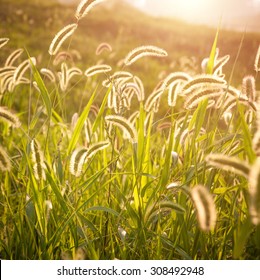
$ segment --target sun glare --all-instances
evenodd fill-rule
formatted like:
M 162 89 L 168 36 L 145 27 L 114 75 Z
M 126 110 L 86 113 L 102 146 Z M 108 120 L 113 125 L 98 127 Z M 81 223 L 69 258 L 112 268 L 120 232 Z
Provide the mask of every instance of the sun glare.
M 175 4 L 175 8 L 178 12 L 180 17 L 182 17 L 188 20 L 195 20 L 201 18 L 199 17 L 203 17 L 204 19 L 206 12 L 207 14 L 209 10 L 211 5 L 211 1 L 205 0 L 177 0 L 172 2 L 176 2 Z

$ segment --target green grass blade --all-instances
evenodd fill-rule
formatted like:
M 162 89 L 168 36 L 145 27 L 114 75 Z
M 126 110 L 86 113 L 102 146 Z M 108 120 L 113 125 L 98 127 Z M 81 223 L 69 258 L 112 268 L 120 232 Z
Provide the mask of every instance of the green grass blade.
M 219 27 L 218 27 L 212 47 L 209 59 L 207 66 L 206 73 L 209 74 L 213 74 L 214 65 L 215 61 L 215 57 L 216 53 L 217 45 L 219 33 Z
M 80 137 L 80 135 L 86 119 L 87 119 L 90 109 L 95 97 L 96 90 L 95 90 L 88 102 L 88 103 L 82 113 L 77 122 L 74 130 L 68 147 L 67 153 L 69 156 L 74 148 L 75 148 L 78 141 Z

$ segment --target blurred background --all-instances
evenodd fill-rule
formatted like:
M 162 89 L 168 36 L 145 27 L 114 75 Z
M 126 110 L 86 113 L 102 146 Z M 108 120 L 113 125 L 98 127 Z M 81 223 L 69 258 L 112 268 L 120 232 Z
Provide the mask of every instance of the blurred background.
M 220 57 L 229 54 L 231 59 L 224 68 L 226 76 L 234 86 L 240 86 L 244 75 L 255 75 L 254 66 L 255 57 L 260 41 L 260 0 L 122 0 L 108 0 L 92 8 L 90 12 L 80 23 L 70 42 L 63 44 L 61 51 L 70 49 L 79 51 L 82 58 L 76 63 L 82 70 L 101 62 L 111 65 L 114 71 L 122 69 L 122 61 L 128 52 L 141 45 L 154 45 L 165 49 L 168 53 L 168 57 L 164 59 L 143 59 L 128 69 L 144 80 L 146 91 L 150 92 L 165 75 L 177 71 L 184 71 L 192 75 L 201 73 L 201 63 L 203 59 L 209 56 L 219 23 L 221 19 L 218 45 Z M 2 48 L 0 54 L 0 64 L 4 63 L 7 56 L 14 50 L 18 48 L 26 48 L 31 56 L 36 56 L 39 68 L 49 66 L 52 60 L 48 53 L 49 46 L 56 33 L 65 26 L 76 21 L 75 13 L 79 0 L 0 0 L 0 37 L 10 37 L 8 47 Z M 108 42 L 114 50 L 109 54 L 97 57 L 94 52 L 101 42 Z
M 260 32 L 260 0 L 120 0 L 125 1 L 143 11 L 157 17 L 174 17 L 192 23 L 214 26 L 218 25 L 221 18 L 222 20 L 222 26 L 230 29 L 258 31 Z M 57 0 L 63 3 L 71 4 L 73 2 L 81 2 L 78 0 Z

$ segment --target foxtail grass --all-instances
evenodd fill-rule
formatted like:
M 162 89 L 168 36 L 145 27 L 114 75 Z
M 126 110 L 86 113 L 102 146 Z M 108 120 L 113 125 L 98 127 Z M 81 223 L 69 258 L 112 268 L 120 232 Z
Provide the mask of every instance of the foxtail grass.
M 6 58 L 5 67 L 12 66 L 13 66 L 14 62 L 18 59 L 23 52 L 23 49 L 18 49 L 14 51 L 8 56 L 7 60 Z
M 249 175 L 249 184 L 250 204 L 249 209 L 250 213 L 252 222 L 255 226 L 260 224 L 260 158 L 258 158 L 251 168 Z
M 3 120 L 13 127 L 17 128 L 21 126 L 21 123 L 18 117 L 9 110 L 3 107 L 0 107 L 0 120 Z
M 167 52 L 163 49 L 159 48 L 155 46 L 151 46 L 147 45 L 149 46 L 144 46 L 138 47 L 132 50 L 126 57 L 124 61 L 125 65 L 127 65 L 127 66 L 132 64 L 138 60 L 143 57 L 148 56 L 164 57 L 168 55 Z
M 31 142 L 32 160 L 34 164 L 33 167 L 34 175 L 37 181 L 38 180 L 46 180 L 45 165 L 44 160 L 43 153 L 41 150 L 39 143 L 34 139 Z
M 9 157 L 7 153 L 4 148 L 0 146 L 0 170 L 4 172 L 6 171 L 10 171 L 11 167 L 11 162 Z
M 112 47 L 109 43 L 103 42 L 104 43 L 99 44 L 97 48 L 95 53 L 97 54 L 95 55 L 100 55 L 102 53 L 106 51 L 111 52 L 112 52 Z
M 200 228 L 204 231 L 209 231 L 214 229 L 215 228 L 217 216 L 214 201 L 212 196 L 209 192 L 207 188 L 201 185 L 198 185 L 191 189 L 191 196 L 195 206 L 197 214 L 197 216 Z
M 244 161 L 241 160 L 235 157 L 231 157 L 221 154 L 209 154 L 206 158 L 206 162 L 212 166 L 219 168 L 223 170 L 232 172 L 236 174 L 241 175 L 247 178 L 248 178 L 250 170 L 250 165 Z
M 255 59 L 254 66 L 255 71 L 258 72 L 260 71 L 260 46 L 259 44 Z
M 51 56 L 56 55 L 62 45 L 65 41 L 67 39 L 74 33 L 77 28 L 78 25 L 74 23 L 75 24 L 70 24 L 61 29 L 55 36 L 51 43 L 49 47 L 49 53 Z
M 100 73 L 106 73 L 111 71 L 112 70 L 111 66 L 104 64 L 100 65 L 97 65 L 90 67 L 86 70 L 84 74 L 86 75 L 84 76 L 90 77 Z
M 113 125 L 117 126 L 126 134 L 127 138 L 133 142 L 133 143 L 137 143 L 138 134 L 135 128 L 129 121 L 129 120 L 121 116 L 111 115 L 109 115 L 105 117 L 105 119 L 106 121 L 113 124 Z
M 9 41 L 9 38 L 0 38 L 0 48 L 4 47 Z
M 77 7 L 76 11 L 75 16 L 78 21 L 85 17 L 90 11 L 92 8 L 101 3 L 107 0 L 82 0 Z

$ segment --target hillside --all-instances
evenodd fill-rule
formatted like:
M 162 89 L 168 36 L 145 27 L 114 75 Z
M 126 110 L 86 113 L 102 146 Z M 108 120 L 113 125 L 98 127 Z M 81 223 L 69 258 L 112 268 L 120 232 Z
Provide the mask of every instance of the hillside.
M 82 21 L 72 40 L 70 47 L 77 49 L 82 55 L 84 68 L 94 64 L 99 60 L 94 55 L 96 47 L 103 41 L 110 43 L 114 50 L 114 56 L 108 62 L 114 65 L 132 49 L 140 45 L 152 44 L 166 49 L 169 55 L 166 60 L 149 60 L 149 66 L 143 63 L 135 65 L 134 71 L 148 73 L 148 68 L 154 67 L 155 71 L 149 72 L 148 88 L 155 86 L 157 77 L 161 71 L 178 71 L 180 64 L 187 63 L 187 68 L 191 63 L 183 56 L 191 58 L 193 71 L 200 72 L 200 63 L 203 58 L 209 55 L 215 35 L 216 30 L 208 27 L 190 25 L 177 20 L 151 17 L 120 1 L 108 1 L 107 5 L 103 4 L 94 8 L 88 16 Z M 48 48 L 53 37 L 65 25 L 75 21 L 74 15 L 75 5 L 63 6 L 53 0 L 44 1 L 34 0 L 27 1 L 1 0 L 0 7 L 0 37 L 10 37 L 9 48 L 25 47 L 32 56 L 42 56 L 44 60 L 49 59 Z M 260 34 L 254 33 L 244 33 L 221 30 L 218 45 L 221 55 L 231 54 L 231 58 L 229 63 L 226 67 L 227 74 L 230 73 L 239 50 L 240 41 L 243 41 L 237 62 L 235 66 L 233 83 L 239 85 L 243 75 L 254 74 L 253 67 L 255 56 L 260 40 Z M 4 60 L 9 52 L 3 48 L 0 58 L 0 63 Z M 166 66 L 172 64 L 171 70 Z

